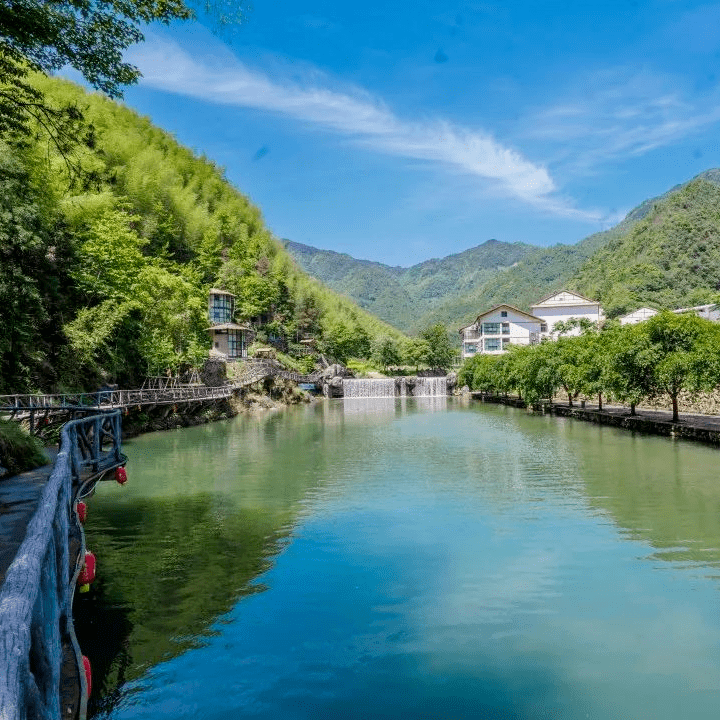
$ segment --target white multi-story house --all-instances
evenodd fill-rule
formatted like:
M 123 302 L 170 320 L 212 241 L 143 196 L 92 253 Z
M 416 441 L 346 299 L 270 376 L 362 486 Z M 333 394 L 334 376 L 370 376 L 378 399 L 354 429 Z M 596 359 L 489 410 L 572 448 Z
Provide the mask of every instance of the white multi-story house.
M 591 322 L 598 325 L 603 321 L 604 317 L 600 302 L 588 299 L 577 293 L 565 290 L 561 290 L 546 297 L 531 306 L 532 314 L 541 320 L 546 326 L 542 331 L 543 337 L 555 339 L 554 328 L 560 322 L 564 323 L 572 319 L 586 319 Z M 565 334 L 572 335 L 578 335 L 582 330 L 577 326 Z
M 509 344 L 527 345 L 539 342 L 543 320 L 507 304 L 501 304 L 479 315 L 473 323 L 460 329 L 462 345 L 461 354 L 462 360 L 480 353 L 497 354 L 504 352 Z

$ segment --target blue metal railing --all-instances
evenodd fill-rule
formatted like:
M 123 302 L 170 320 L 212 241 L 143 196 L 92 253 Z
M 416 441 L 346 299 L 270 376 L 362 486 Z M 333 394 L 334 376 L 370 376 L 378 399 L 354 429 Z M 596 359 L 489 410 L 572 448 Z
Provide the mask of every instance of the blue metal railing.
M 70 421 L 62 429 L 60 449 L 53 470 L 40 498 L 37 510 L 29 522 L 26 535 L 0 589 L 0 720 L 58 720 L 68 717 L 68 708 L 61 707 L 60 680 L 63 653 L 69 649 L 75 654 L 81 684 L 80 701 L 77 716 L 84 719 L 86 711 L 87 690 L 79 651 L 73 630 L 72 601 L 77 578 L 84 556 L 84 535 L 77 558 L 70 558 L 68 538 L 71 524 L 77 522 L 73 509 L 74 500 L 87 484 L 127 461 L 121 450 L 121 419 L 119 411 Z

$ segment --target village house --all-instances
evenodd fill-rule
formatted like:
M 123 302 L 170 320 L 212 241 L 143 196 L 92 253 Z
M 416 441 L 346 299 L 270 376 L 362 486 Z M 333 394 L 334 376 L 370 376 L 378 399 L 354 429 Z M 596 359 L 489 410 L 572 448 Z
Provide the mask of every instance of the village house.
M 226 291 L 212 288 L 209 294 L 208 309 L 210 325 L 208 329 L 212 339 L 211 355 L 220 355 L 231 361 L 246 358 L 247 354 L 247 348 L 251 341 L 252 329 L 246 325 L 241 325 L 234 322 L 235 304 L 235 295 Z
M 462 345 L 461 356 L 463 360 L 478 354 L 497 354 L 505 352 L 509 344 L 530 345 L 545 339 L 555 340 L 559 334 L 554 330 L 559 322 L 565 323 L 573 319 L 585 319 L 594 324 L 599 324 L 605 318 L 599 302 L 591 300 L 573 292 L 562 290 L 548 296 L 531 306 L 533 313 L 528 313 L 506 304 L 498 305 L 479 315 L 473 323 L 460 329 Z M 581 333 L 581 327 L 573 327 L 562 334 L 577 335 Z
M 598 326 L 605 319 L 600 303 L 589 299 L 577 293 L 566 290 L 562 290 L 551 294 L 531 306 L 532 314 L 540 318 L 546 326 L 542 331 L 543 336 L 552 339 L 556 339 L 555 327 L 559 322 L 565 323 L 574 319 L 580 320 L 584 319 Z M 581 327 L 576 327 L 563 334 L 572 335 L 580 335 Z
M 684 308 L 676 309 L 672 311 L 677 314 L 694 314 L 702 318 L 715 322 L 720 322 L 720 306 L 716 303 L 708 304 Z
M 479 353 L 498 354 L 504 352 L 510 343 L 521 345 L 533 344 L 539 341 L 542 324 L 541 319 L 507 304 L 501 304 L 479 315 L 472 324 L 460 329 L 462 343 L 461 356 L 463 360 Z
M 643 307 L 625 315 L 619 317 L 618 319 L 621 325 L 627 325 L 636 324 L 644 321 L 657 314 L 657 310 L 651 308 Z
M 693 314 L 699 317 L 715 322 L 720 322 L 720 306 L 715 303 L 675 309 L 671 312 L 678 314 Z M 658 310 L 650 308 L 641 308 L 618 318 L 621 325 L 636 324 L 644 321 L 658 314 Z

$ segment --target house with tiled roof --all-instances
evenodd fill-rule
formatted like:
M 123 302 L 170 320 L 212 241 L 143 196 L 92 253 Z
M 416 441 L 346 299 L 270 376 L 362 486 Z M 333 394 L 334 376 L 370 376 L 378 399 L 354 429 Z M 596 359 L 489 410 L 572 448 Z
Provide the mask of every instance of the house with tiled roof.
M 461 354 L 462 360 L 471 357 L 479 353 L 496 354 L 504 352 L 509 344 L 527 345 L 537 343 L 540 338 L 542 320 L 538 317 L 507 304 L 500 304 L 477 316 L 473 323 L 460 329 L 461 340 L 462 344 Z

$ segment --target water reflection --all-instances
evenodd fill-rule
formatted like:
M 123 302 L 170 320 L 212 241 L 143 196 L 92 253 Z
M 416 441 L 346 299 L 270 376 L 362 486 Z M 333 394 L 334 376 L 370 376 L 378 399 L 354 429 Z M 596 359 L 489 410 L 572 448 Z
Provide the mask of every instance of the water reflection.
M 276 720 L 326 717 L 549 718 L 714 718 L 720 695 L 720 623 L 717 612 L 717 562 L 720 555 L 719 492 L 713 480 L 720 470 L 720 453 L 713 449 L 492 406 L 462 406 L 441 398 L 408 398 L 403 401 L 328 401 L 255 420 L 142 438 L 132 446 L 131 486 L 105 488 L 93 502 L 88 533 L 100 556 L 102 605 L 115 625 L 104 707 L 112 718 L 249 717 Z

